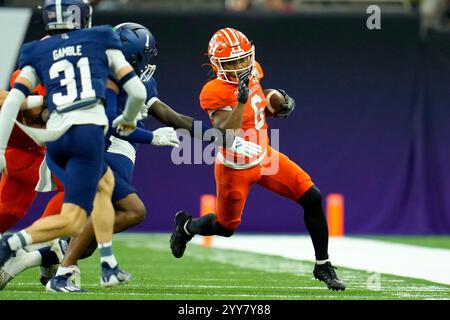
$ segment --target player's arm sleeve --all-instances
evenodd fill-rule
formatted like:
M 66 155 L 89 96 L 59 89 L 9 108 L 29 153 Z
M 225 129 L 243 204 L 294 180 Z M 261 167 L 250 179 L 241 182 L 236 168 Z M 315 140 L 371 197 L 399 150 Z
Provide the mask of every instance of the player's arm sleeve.
M 131 143 L 147 144 L 151 144 L 153 140 L 153 132 L 149 130 L 142 128 L 136 128 L 130 135 L 126 136 L 122 136 L 118 134 L 116 130 L 112 129 L 109 130 L 109 133 L 114 136 L 121 139 L 127 141 Z
M 40 95 L 30 95 L 21 103 L 20 107 L 20 111 L 22 111 L 35 108 L 39 108 L 44 106 L 44 97 Z M 1 109 L 9 93 L 9 91 L 4 91 L 0 90 L 0 109 Z
M 126 60 L 122 52 L 116 49 L 108 49 L 106 52 L 108 58 L 110 69 L 122 87 L 127 92 L 128 98 L 123 113 L 124 117 L 129 120 L 135 119 L 141 110 L 146 98 L 146 89 L 144 85 Z M 128 69 L 129 66 L 130 71 L 122 75 L 123 71 Z
M 153 139 L 153 134 L 151 131 L 140 128 L 138 128 L 131 134 L 127 136 L 122 136 L 112 127 L 112 123 L 114 119 L 118 116 L 117 111 L 117 96 L 115 91 L 109 88 L 107 88 L 105 96 L 106 100 L 106 105 L 105 109 L 107 117 L 108 117 L 109 125 L 108 133 L 123 140 L 128 141 L 133 143 L 137 143 L 150 144 Z
M 44 97 L 45 96 L 39 95 L 31 95 L 29 96 L 28 96 L 25 102 L 21 104 L 20 109 L 21 111 L 24 110 L 36 108 L 40 108 L 45 106 Z
M 29 82 L 30 87 L 27 94 L 28 96 L 32 90 L 40 83 L 40 81 L 34 68 L 30 66 L 26 66 L 22 68 L 20 73 L 16 79 L 14 86 L 15 88 L 17 84 L 17 79 L 24 79 Z
M 145 84 L 147 95 L 146 100 L 147 98 L 145 105 L 146 103 L 147 108 L 151 108 L 154 103 L 158 101 L 160 101 L 158 97 L 158 93 L 156 80 L 153 78 L 152 78 L 147 82 Z
M 4 152 L 6 148 L 16 119 L 21 105 L 22 103 L 30 93 L 33 87 L 35 87 L 37 82 L 37 77 L 33 67 L 25 66 L 18 77 L 26 80 L 23 82 L 15 82 L 13 89 L 9 93 L 5 101 L 2 109 L 0 113 L 0 152 Z
M 39 85 L 40 81 L 34 68 L 30 66 L 24 66 L 14 80 L 13 84 L 16 85 L 16 80 L 19 78 L 23 80 L 24 79 L 28 82 L 31 88 L 35 88 Z M 22 102 L 20 106 L 20 110 L 32 109 L 33 108 L 44 107 L 44 97 L 41 95 L 31 95 L 31 89 L 30 92 L 24 92 L 28 96 L 26 101 Z
M 117 76 L 120 70 L 128 66 L 129 66 L 129 64 L 126 60 L 123 54 L 120 50 L 116 49 L 110 49 L 106 50 L 106 52 L 107 57 L 110 70 L 113 76 L 117 79 Z
M 121 136 L 117 134 L 114 135 L 118 137 L 121 139 L 132 143 L 147 144 L 151 144 L 153 140 L 153 132 L 149 130 L 142 128 L 135 128 L 137 129 L 130 134 L 131 135 L 125 136 Z
M 44 94 L 42 94 L 41 85 L 38 85 L 35 90 L 35 95 L 29 95 L 25 101 L 21 103 L 20 107 L 20 111 L 36 108 L 42 107 L 45 105 L 44 100 Z M 14 86 L 15 82 L 22 70 L 18 69 L 15 70 L 10 79 L 10 91 Z M 5 100 L 9 93 L 8 91 L 0 91 L 0 109 L 3 105 Z M 37 75 L 36 79 L 32 79 L 32 81 L 37 80 Z

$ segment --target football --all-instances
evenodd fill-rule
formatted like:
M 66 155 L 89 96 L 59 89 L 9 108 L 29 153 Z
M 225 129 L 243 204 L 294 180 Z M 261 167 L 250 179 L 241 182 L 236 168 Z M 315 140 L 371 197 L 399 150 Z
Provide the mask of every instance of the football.
M 265 111 L 266 118 L 267 117 L 272 117 L 276 116 L 281 109 L 281 107 L 286 101 L 283 96 L 278 90 L 272 89 L 265 89 L 264 92 L 268 104 Z

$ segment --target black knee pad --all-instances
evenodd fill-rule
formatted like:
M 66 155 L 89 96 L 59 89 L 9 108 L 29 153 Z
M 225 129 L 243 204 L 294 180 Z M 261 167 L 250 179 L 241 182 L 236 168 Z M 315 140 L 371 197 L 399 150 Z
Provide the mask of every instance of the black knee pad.
M 312 186 L 309 190 L 302 195 L 298 201 L 298 203 L 304 207 L 305 208 L 319 206 L 323 205 L 322 204 L 322 196 L 321 192 L 316 186 Z

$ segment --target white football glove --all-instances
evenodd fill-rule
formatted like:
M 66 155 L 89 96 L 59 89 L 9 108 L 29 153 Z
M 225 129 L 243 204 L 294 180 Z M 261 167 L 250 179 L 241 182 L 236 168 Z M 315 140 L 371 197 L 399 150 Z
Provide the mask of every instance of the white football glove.
M 129 120 L 125 118 L 123 114 L 117 117 L 112 123 L 113 128 L 116 128 L 116 131 L 122 136 L 127 136 L 129 135 L 136 129 L 137 125 L 137 121 L 136 119 L 132 120 Z
M 163 127 L 156 129 L 153 133 L 153 139 L 151 143 L 152 145 L 159 146 L 165 146 L 178 147 L 180 143 L 175 130 L 171 127 Z
M 252 157 L 261 155 L 262 149 L 260 145 L 245 140 L 241 137 L 236 136 L 232 145 L 228 150 L 247 157 Z

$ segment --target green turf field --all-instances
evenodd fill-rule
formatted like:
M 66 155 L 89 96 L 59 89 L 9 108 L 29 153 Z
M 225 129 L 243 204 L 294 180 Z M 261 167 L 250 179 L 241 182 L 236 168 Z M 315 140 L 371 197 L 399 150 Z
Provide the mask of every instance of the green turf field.
M 109 289 L 99 288 L 99 256 L 96 254 L 91 258 L 80 263 L 82 274 L 82 287 L 90 292 L 79 294 L 46 293 L 38 280 L 38 269 L 26 271 L 11 282 L 0 294 L 0 300 L 11 299 L 176 299 L 290 299 L 450 299 L 450 286 L 442 285 L 420 280 L 381 274 L 381 289 L 367 289 L 367 281 L 370 274 L 364 271 L 339 268 L 338 275 L 347 282 L 348 287 L 345 292 L 333 292 L 328 290 L 323 283 L 313 279 L 312 275 L 313 263 L 301 262 L 283 258 L 228 250 L 210 249 L 190 244 L 186 256 L 179 260 L 172 257 L 168 245 L 169 235 L 155 234 L 124 234 L 116 236 L 114 250 L 120 261 L 122 267 L 133 274 L 132 282 L 127 285 Z M 440 237 L 440 241 L 449 243 L 450 237 Z

